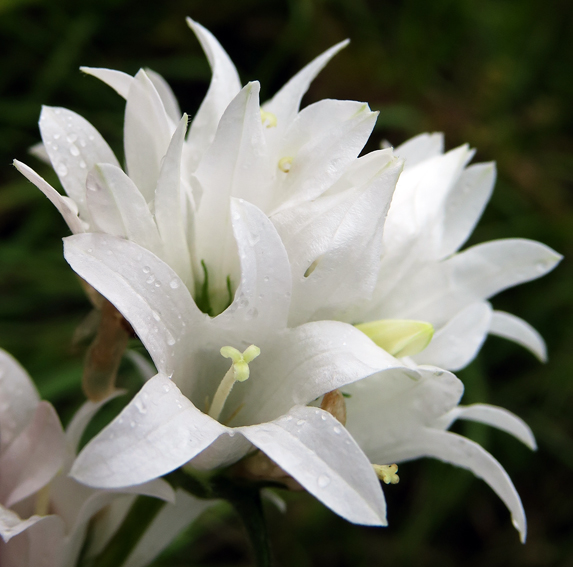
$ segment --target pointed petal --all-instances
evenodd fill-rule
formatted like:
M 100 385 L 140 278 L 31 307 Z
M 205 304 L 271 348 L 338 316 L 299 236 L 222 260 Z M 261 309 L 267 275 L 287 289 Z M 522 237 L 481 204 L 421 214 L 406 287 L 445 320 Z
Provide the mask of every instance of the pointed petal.
M 196 221 L 197 256 L 199 260 L 204 260 L 209 271 L 210 282 L 216 290 L 226 290 L 226 276 L 236 277 L 236 248 L 231 229 L 229 199 L 233 196 L 243 198 L 260 207 L 265 195 L 265 174 L 268 163 L 266 159 L 258 99 L 259 83 L 248 83 L 227 108 L 221 120 L 214 142 L 205 153 L 197 171 L 196 176 L 203 190 Z
M 192 288 L 191 261 L 186 236 L 185 219 L 181 212 L 184 205 L 181 184 L 181 156 L 187 125 L 187 115 L 183 115 L 172 138 L 162 163 L 155 193 L 155 217 L 161 238 L 165 244 L 165 254 L 168 262 L 188 286 Z
M 518 439 L 532 450 L 536 450 L 537 447 L 534 435 L 528 425 L 519 417 L 505 409 L 487 404 L 473 404 L 468 406 L 459 406 L 450 411 L 445 417 L 448 428 L 456 419 L 469 420 L 479 422 L 496 428 L 506 432 Z
M 39 396 L 33 383 L 26 371 L 11 355 L 0 348 L 0 400 L 2 400 L 0 407 L 0 456 L 11 442 L 28 424 L 32 420 L 39 401 Z
M 426 349 L 412 358 L 419 364 L 427 364 L 453 371 L 460 370 L 469 364 L 475 357 L 479 351 L 488 333 L 492 317 L 491 306 L 486 302 L 480 302 L 469 305 L 454 317 L 443 327 L 436 331 L 432 340 Z
M 490 333 L 513 341 L 528 349 L 542 362 L 547 362 L 547 351 L 545 343 L 540 334 L 527 322 L 509 313 L 494 310 L 489 331 Z
M 43 106 L 39 123 L 43 141 L 53 166 L 67 195 L 76 203 L 82 218 L 87 222 L 91 221 L 85 206 L 86 194 L 86 179 L 88 171 L 97 163 L 107 163 L 119 166 L 114 154 L 99 132 L 87 121 L 79 115 L 67 109 Z
M 58 210 L 68 225 L 72 233 L 81 233 L 85 231 L 84 223 L 78 218 L 77 209 L 72 206 L 72 201 L 59 193 L 47 182 L 33 170 L 24 163 L 14 160 L 14 165 L 18 170 L 23 175 L 40 189 Z
M 312 494 L 339 515 L 354 523 L 379 526 L 387 525 L 385 500 L 378 480 L 368 459 L 342 425 L 328 413 L 317 408 L 296 406 L 285 415 L 272 422 L 240 429 L 242 434 L 266 454 Z
M 129 555 L 121 567 L 146 567 L 174 540 L 176 536 L 194 521 L 207 509 L 218 503 L 218 501 L 198 499 L 181 489 L 176 490 L 176 504 L 166 504 L 153 520 Z
M 65 437 L 58 417 L 53 407 L 47 402 L 39 402 L 32 420 L 28 425 L 2 454 L 0 458 L 0 501 L 9 507 L 33 494 L 48 483 L 56 475 L 63 465 L 65 456 Z
M 442 133 L 423 133 L 405 142 L 394 149 L 394 153 L 405 160 L 405 168 L 409 169 L 423 161 L 437 156 L 443 154 L 444 148 L 444 137 Z
M 264 104 L 264 109 L 269 112 L 273 113 L 278 119 L 277 126 L 280 128 L 283 124 L 288 125 L 294 118 L 299 110 L 301 99 L 308 89 L 311 83 L 314 79 L 333 57 L 342 49 L 348 45 L 349 40 L 344 40 L 329 49 L 317 57 L 308 64 L 285 84 L 274 96 L 271 100 Z
M 166 376 L 159 374 L 146 383 L 132 401 L 109 426 L 88 443 L 76 460 L 71 472 L 72 477 L 87 485 L 102 488 L 117 488 L 136 485 L 161 476 L 180 466 L 208 447 L 217 437 L 226 431 L 225 427 L 197 409 Z
M 439 258 L 444 258 L 454 253 L 466 242 L 482 214 L 485 207 L 491 196 L 495 182 L 496 172 L 495 163 L 479 163 L 466 168 L 461 174 L 458 180 L 446 198 L 444 211 L 445 213 L 441 249 L 439 253 Z
M 125 99 L 127 99 L 131 85 L 133 80 L 132 76 L 120 71 L 104 68 L 98 68 L 86 67 L 84 66 L 79 69 L 86 74 L 94 76 L 112 88 L 121 96 Z
M 383 170 L 365 189 L 355 200 L 336 229 L 328 248 L 321 256 L 312 261 L 317 261 L 315 269 L 304 277 L 294 280 L 298 284 L 294 289 L 292 312 L 298 315 L 297 322 L 326 319 L 348 320 L 355 316 L 355 306 L 366 301 L 370 298 L 377 281 L 382 250 L 382 235 L 386 216 L 397 180 L 402 170 L 402 162 L 397 159 Z
M 162 101 L 155 87 L 145 72 L 141 69 L 133 79 L 128 95 L 125 113 L 124 141 L 127 170 L 129 175 L 148 202 L 153 200 L 162 160 L 168 148 L 173 132 L 173 128 Z
M 286 328 L 290 302 L 291 286 L 291 274 L 287 255 L 278 233 L 267 216 L 255 206 L 241 199 L 232 199 L 231 208 L 233 228 L 241 264 L 241 282 L 236 292 L 234 301 L 228 309 L 213 321 L 219 327 L 248 326 L 252 325 L 262 334 L 271 333 L 277 329 Z
M 205 28 L 188 17 L 187 22 L 201 44 L 212 70 L 212 79 L 207 93 L 191 125 L 188 141 L 191 170 L 194 170 L 206 148 L 210 145 L 214 138 L 220 120 L 226 108 L 241 89 L 241 83 L 235 67 L 227 54 L 213 35 Z
M 23 520 L 13 511 L 5 507 L 0 504 L 0 536 L 3 538 L 4 542 L 8 542 L 13 537 L 21 533 L 42 519 L 41 517 L 35 515 Z
M 165 79 L 158 73 L 148 68 L 145 69 L 145 70 L 149 78 L 155 87 L 162 101 L 168 116 L 172 120 L 175 125 L 180 121 L 182 114 L 177 100 L 171 88 Z
M 265 422 L 287 412 L 292 405 L 308 403 L 325 393 L 362 379 L 375 373 L 397 368 L 412 380 L 418 376 L 417 371 L 405 368 L 402 363 L 378 347 L 365 335 L 351 325 L 332 321 L 321 321 L 306 324 L 277 335 L 273 342 L 262 347 L 260 356 L 253 364 L 252 377 L 242 385 L 244 406 L 241 410 L 241 419 L 253 422 Z M 236 406 L 229 397 L 229 408 Z
M 371 111 L 367 104 L 353 101 L 342 101 L 325 99 L 313 104 L 303 109 L 289 127 L 281 144 L 279 159 L 285 156 L 293 158 L 289 173 L 279 172 L 273 214 L 290 206 L 315 199 L 324 192 L 342 176 L 346 169 L 357 157 L 367 141 L 376 121 L 377 113 Z
M 92 220 L 92 230 L 128 239 L 139 244 L 157 254 L 161 254 L 162 246 L 157 227 L 144 197 L 131 179 L 118 167 L 108 164 L 96 164 L 87 177 L 87 202 Z
M 151 355 L 158 370 L 170 376 L 178 365 L 186 347 L 179 347 L 186 344 L 189 331 L 204 324 L 206 316 L 199 311 L 188 290 L 171 268 L 150 252 L 133 243 L 102 234 L 85 234 L 64 239 L 64 255 L 75 271 L 115 305 L 131 324 Z M 160 292 L 160 286 L 169 287 L 169 292 Z
M 403 446 L 392 455 L 394 461 L 405 461 L 425 456 L 437 458 L 443 461 L 469 470 L 476 476 L 484 480 L 496 493 L 506 505 L 511 514 L 513 524 L 520 534 L 521 541 L 525 543 L 527 527 L 525 515 L 520 498 L 511 480 L 499 462 L 479 445 L 472 441 L 454 433 L 428 429 L 419 432 L 417 436 L 404 440 Z

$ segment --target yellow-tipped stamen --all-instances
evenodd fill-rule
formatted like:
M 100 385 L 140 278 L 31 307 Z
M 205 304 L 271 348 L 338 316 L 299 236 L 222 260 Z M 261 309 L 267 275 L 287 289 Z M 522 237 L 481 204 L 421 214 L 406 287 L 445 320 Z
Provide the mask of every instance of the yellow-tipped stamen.
M 248 364 L 260 354 L 260 350 L 256 345 L 251 345 L 242 353 L 233 347 L 229 346 L 222 347 L 220 350 L 221 355 L 232 360 L 232 364 L 222 380 L 214 396 L 208 415 L 214 419 L 218 420 L 227 399 L 236 381 L 243 382 L 249 378 L 250 372 Z
M 398 469 L 398 464 L 386 465 L 381 465 L 373 464 L 374 471 L 375 471 L 379 479 L 386 484 L 397 484 L 399 481 L 399 477 L 397 473 Z
M 272 113 L 262 109 L 260 110 L 261 120 L 263 124 L 266 128 L 276 127 L 277 125 L 277 116 Z
M 434 333 L 434 328 L 430 323 L 412 320 L 396 320 L 389 319 L 369 322 L 355 325 L 355 327 L 364 333 L 379 346 L 397 358 L 414 355 L 424 350 L 430 342 Z
M 279 160 L 278 165 L 279 169 L 284 172 L 287 173 L 290 171 L 292 164 L 294 158 L 290 156 L 285 156 Z
M 45 516 L 49 514 L 50 491 L 50 486 L 49 484 L 38 490 L 36 498 L 35 515 L 41 516 Z

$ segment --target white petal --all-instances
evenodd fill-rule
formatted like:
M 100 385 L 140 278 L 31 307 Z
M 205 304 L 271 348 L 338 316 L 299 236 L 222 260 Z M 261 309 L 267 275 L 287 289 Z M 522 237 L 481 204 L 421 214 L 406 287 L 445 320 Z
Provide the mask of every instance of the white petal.
M 301 111 L 286 132 L 284 140 L 280 145 L 276 168 L 278 168 L 278 160 L 285 155 L 294 158 L 288 173 L 278 172 L 280 182 L 277 186 L 273 214 L 287 207 L 317 198 L 339 179 L 348 167 L 357 157 L 367 141 L 376 121 L 377 113 L 370 110 L 367 104 L 351 101 L 330 100 L 326 99 L 310 105 Z
M 218 501 L 197 499 L 180 488 L 176 492 L 176 504 L 166 504 L 155 517 L 146 530 L 121 567 L 146 567 L 170 544 L 177 535 L 197 518 L 208 508 L 218 503 Z
M 410 168 L 425 160 L 435 157 L 442 154 L 444 150 L 444 137 L 442 133 L 423 133 L 405 142 L 394 149 L 394 153 L 400 157 L 405 159 L 405 168 Z
M 197 258 L 205 262 L 209 271 L 209 279 L 215 290 L 226 290 L 226 276 L 236 277 L 238 269 L 235 244 L 231 229 L 229 200 L 231 196 L 243 198 L 264 209 L 261 203 L 265 198 L 264 178 L 267 166 L 258 101 L 259 83 L 249 83 L 237 96 L 226 110 L 220 122 L 214 142 L 205 153 L 196 174 L 203 190 L 196 223 Z
M 137 485 L 168 473 L 188 461 L 207 447 L 220 435 L 226 431 L 225 427 L 197 409 L 166 376 L 159 374 L 147 382 L 121 414 L 84 448 L 76 460 L 71 472 L 72 477 L 87 485 L 102 488 L 117 488 Z
M 182 114 L 177 100 L 167 81 L 158 73 L 148 68 L 145 69 L 145 70 L 149 78 L 155 87 L 163 103 L 168 116 L 176 124 L 180 121 Z
M 120 71 L 104 68 L 99 68 L 85 67 L 80 67 L 81 71 L 89 75 L 91 75 L 97 78 L 112 88 L 121 96 L 125 99 L 128 99 L 129 90 L 133 81 L 133 77 Z
M 0 535 L 4 540 L 4 542 L 8 542 L 13 537 L 21 533 L 42 519 L 41 517 L 35 515 L 25 520 L 23 520 L 13 511 L 5 507 L 0 504 Z
M 232 199 L 231 206 L 233 228 L 241 264 L 241 280 L 232 305 L 213 322 L 219 327 L 255 326 L 260 333 L 270 333 L 286 327 L 290 302 L 291 286 L 291 274 L 287 255 L 278 233 L 268 218 L 258 208 L 243 200 Z
M 405 438 L 409 438 L 422 427 L 433 425 L 438 419 L 457 405 L 463 393 L 463 384 L 455 375 L 436 368 L 422 366 L 417 368 L 420 378 L 414 381 L 403 371 L 399 369 L 382 372 L 344 387 L 343 391 L 351 396 L 346 400 L 347 416 L 347 428 L 371 460 L 371 462 L 389 464 L 395 461 L 394 453 L 400 450 Z
M 160 234 L 165 246 L 165 252 L 168 262 L 188 286 L 192 289 L 191 261 L 186 236 L 185 216 L 181 213 L 184 206 L 181 185 L 181 156 L 187 125 L 187 115 L 183 115 L 173 136 L 162 163 L 155 193 L 155 217 Z
M 84 223 L 78 218 L 77 211 L 72 208 L 70 201 L 59 193 L 47 182 L 33 170 L 24 163 L 14 160 L 14 165 L 25 177 L 39 188 L 58 210 L 68 225 L 72 233 L 83 233 L 86 229 Z
M 469 364 L 475 357 L 479 351 L 488 333 L 492 317 L 491 306 L 486 302 L 480 302 L 469 305 L 454 317 L 443 327 L 436 331 L 428 347 L 423 351 L 412 357 L 419 364 L 429 364 L 452 371 L 460 370 Z
M 33 418 L 28 425 L 13 441 L 0 457 L 0 502 L 9 507 L 33 494 L 48 483 L 58 472 L 64 463 L 65 451 L 65 437 L 58 417 L 53 407 L 47 402 L 39 402 Z
M 540 334 L 527 322 L 509 313 L 494 310 L 489 331 L 490 333 L 513 341 L 528 349 L 542 362 L 546 362 L 547 358 L 547 351 L 545 343 Z
M 53 166 L 67 195 L 77 204 L 81 217 L 88 223 L 90 219 L 85 207 L 86 193 L 86 179 L 88 171 L 97 163 L 107 163 L 119 166 L 114 154 L 99 132 L 87 121 L 79 115 L 67 109 L 43 106 L 39 123 L 43 141 Z
M 520 498 L 511 480 L 499 462 L 479 445 L 472 441 L 454 433 L 428 429 L 419 432 L 417 436 L 404 440 L 403 446 L 393 456 L 395 461 L 403 461 L 419 458 L 424 456 L 437 458 L 443 461 L 469 470 L 475 475 L 485 481 L 505 503 L 511 514 L 513 524 L 520 533 L 521 541 L 525 541 L 527 528 L 525 515 Z
M 439 256 L 445 258 L 458 250 L 469 237 L 482 214 L 485 207 L 491 196 L 495 182 L 496 172 L 495 163 L 480 163 L 468 167 L 461 174 L 457 182 L 446 198 L 444 212 L 445 213 L 441 249 Z
M 293 312 L 298 315 L 297 323 L 306 320 L 337 319 L 347 320 L 352 318 L 355 312 L 354 306 L 369 299 L 377 281 L 380 261 L 384 223 L 396 182 L 402 170 L 402 162 L 398 159 L 389 164 L 365 189 L 355 200 L 336 229 L 328 248 L 321 256 L 315 259 L 319 261 L 310 275 L 295 280 L 297 285 L 294 289 L 293 300 Z
M 450 411 L 445 418 L 447 418 L 447 427 L 457 419 L 471 420 L 495 427 L 512 435 L 533 450 L 537 448 L 536 442 L 533 433 L 527 424 L 520 418 L 514 414 L 502 408 L 486 404 L 473 404 L 468 406 L 459 406 Z
M 126 105 L 124 135 L 125 155 L 128 173 L 148 202 L 153 200 L 162 160 L 168 148 L 173 132 L 173 128 L 162 101 L 155 87 L 145 72 L 141 69 L 132 81 Z
M 307 65 L 293 77 L 276 93 L 272 99 L 264 104 L 264 109 L 268 112 L 273 113 L 277 118 L 277 127 L 282 129 L 292 121 L 299 110 L 301 99 L 308 89 L 311 83 L 314 79 L 332 58 L 342 49 L 348 45 L 349 40 L 344 40 L 329 49 L 317 57 Z
M 0 543 L 0 562 L 3 567 L 72 567 L 67 561 L 68 557 L 65 548 L 65 526 L 59 517 L 51 515 L 42 517 L 34 516 L 24 521 L 17 527 L 12 527 L 11 540 L 6 544 Z M 0 505 L 0 526 L 3 519 L 2 507 Z
M 11 355 L 0 348 L 0 400 L 2 400 L 0 407 L 0 455 L 11 442 L 28 424 L 32 420 L 39 401 L 39 396 L 33 383 L 26 371 Z
M 144 197 L 131 179 L 118 167 L 108 164 L 96 164 L 87 176 L 87 203 L 93 222 L 92 231 L 96 232 L 100 231 L 111 235 L 126 238 L 157 254 L 161 254 L 162 246 L 157 227 Z
M 344 323 L 331 321 L 322 321 L 305 324 L 277 335 L 273 342 L 261 348 L 261 355 L 252 365 L 252 377 L 242 385 L 244 405 L 240 412 L 244 419 L 251 415 L 252 422 L 260 422 L 275 418 L 289 410 L 295 404 L 306 404 L 326 393 L 381 371 L 397 368 L 411 379 L 418 377 L 417 371 L 405 368 L 402 363 L 378 347 L 365 335 L 352 326 Z M 228 407 L 236 407 L 231 396 Z
M 74 236 L 64 240 L 64 256 L 77 273 L 113 303 L 131 324 L 151 355 L 159 371 L 171 376 L 179 363 L 185 347 L 189 332 L 204 323 L 206 316 L 199 311 L 186 287 L 171 268 L 150 252 L 133 243 L 102 234 L 87 234 Z
M 191 125 L 188 142 L 191 170 L 194 170 L 199 161 L 202 154 L 214 139 L 218 124 L 226 108 L 241 89 L 241 83 L 234 65 L 227 54 L 213 35 L 201 25 L 187 17 L 187 22 L 199 41 L 208 59 L 212 72 L 212 79 L 207 93 Z
M 241 428 L 243 435 L 259 448 L 317 498 L 339 515 L 354 523 L 379 526 L 387 525 L 385 500 L 378 480 L 369 461 L 356 443 L 341 424 L 328 413 L 316 408 L 298 406 L 291 409 L 288 414 L 270 423 Z

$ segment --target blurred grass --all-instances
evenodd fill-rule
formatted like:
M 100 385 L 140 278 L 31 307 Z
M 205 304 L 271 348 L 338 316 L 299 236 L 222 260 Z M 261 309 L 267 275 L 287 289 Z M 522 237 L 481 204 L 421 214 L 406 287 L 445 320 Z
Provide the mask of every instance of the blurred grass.
M 573 4 L 565 0 L 407 0 L 402 2 L 354 0 L 222 0 L 218 2 L 171 0 L 143 5 L 133 0 L 26 0 L 0 0 L 0 235 L 0 345 L 15 355 L 36 379 L 40 390 L 67 416 L 81 401 L 79 385 L 83 352 L 71 346 L 71 335 L 90 307 L 62 257 L 60 239 L 68 230 L 50 203 L 9 165 L 14 157 L 31 164 L 55 184 L 55 176 L 25 152 L 38 139 L 37 122 L 41 104 L 69 107 L 91 120 L 121 157 L 122 101 L 111 90 L 78 72 L 79 65 L 116 68 L 131 73 L 146 65 L 163 74 L 172 85 L 185 111 L 193 114 L 206 90 L 210 69 L 183 18 L 188 14 L 210 29 L 230 53 L 244 80 L 261 79 L 263 100 L 315 55 L 348 36 L 353 41 L 313 83 L 305 102 L 327 97 L 365 100 L 381 113 L 369 150 L 385 138 L 396 144 L 421 131 L 445 131 L 448 149 L 466 141 L 478 149 L 477 161 L 497 160 L 499 174 L 495 194 L 471 242 L 507 237 L 533 238 L 547 243 L 567 257 L 553 274 L 495 297 L 494 307 L 515 313 L 532 323 L 548 341 L 550 363 L 541 365 L 519 347 L 496 338 L 489 338 L 479 359 L 459 375 L 467 386 L 465 402 L 482 401 L 504 406 L 527 420 L 537 436 L 540 449 L 533 455 L 505 434 L 466 424 L 460 430 L 483 444 L 503 463 L 522 496 L 530 527 L 527 546 L 521 546 L 501 502 L 483 483 L 467 472 L 436 462 L 419 462 L 401 466 L 401 484 L 387 488 L 390 528 L 381 530 L 349 525 L 303 494 L 286 495 L 290 508 L 285 517 L 269 509 L 278 565 L 372 566 L 385 564 L 410 565 L 573 566 L 573 490 L 571 486 L 573 463 L 573 348 L 572 302 L 573 212 L 573 110 Z M 190 549 L 183 538 L 156 565 L 248 565 L 249 559 L 239 527 L 228 512 L 192 529 Z

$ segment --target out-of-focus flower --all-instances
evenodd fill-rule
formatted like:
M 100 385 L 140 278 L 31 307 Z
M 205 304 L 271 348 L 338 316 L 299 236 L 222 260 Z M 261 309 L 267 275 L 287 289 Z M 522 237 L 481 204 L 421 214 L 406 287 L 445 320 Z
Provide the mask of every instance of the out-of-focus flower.
M 211 469 L 234 463 L 256 447 L 334 511 L 352 522 L 374 525 L 386 524 L 384 498 L 371 464 L 349 434 L 329 412 L 306 405 L 326 393 L 374 373 L 402 368 L 401 364 L 349 324 L 329 321 L 314 322 L 291 328 L 287 326 L 291 289 L 290 266 L 283 246 L 271 222 L 260 210 L 244 201 L 233 201 L 231 218 L 241 265 L 241 282 L 230 307 L 213 319 L 199 310 L 186 287 L 171 268 L 149 252 L 132 243 L 102 234 L 78 235 L 65 239 L 65 256 L 77 273 L 117 306 L 133 326 L 150 353 L 160 373 L 149 380 L 119 416 L 83 449 L 71 471 L 75 478 L 90 485 L 107 488 L 135 485 L 163 475 L 189 461 L 192 468 Z M 418 372 L 402 369 L 413 379 Z
M 74 567 L 83 544 L 89 523 L 98 512 L 114 501 L 133 498 L 130 494 L 145 494 L 167 500 L 174 500 L 173 490 L 166 482 L 159 479 L 146 484 L 121 491 L 105 490 L 94 490 L 78 483 L 67 475 L 76 454 L 77 447 L 86 425 L 102 404 L 86 403 L 81 407 L 64 433 L 54 408 L 47 402 L 40 401 L 34 386 L 24 369 L 5 351 L 0 350 L 0 562 L 3 567 Z M 108 530 L 100 532 L 100 537 L 93 544 L 103 547 L 114 533 Z

